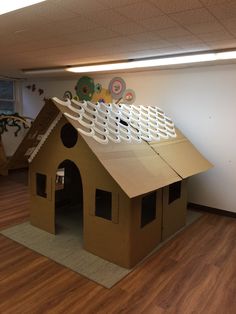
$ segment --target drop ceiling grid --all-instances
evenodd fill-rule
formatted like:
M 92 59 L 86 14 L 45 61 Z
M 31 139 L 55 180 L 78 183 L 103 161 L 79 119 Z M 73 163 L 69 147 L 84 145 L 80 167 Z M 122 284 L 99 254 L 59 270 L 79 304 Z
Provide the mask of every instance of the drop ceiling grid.
M 21 58 L 24 54 L 28 56 L 28 63 L 31 68 L 34 59 L 34 68 L 42 67 L 44 59 L 46 64 L 55 57 L 58 66 L 68 64 L 78 64 L 84 60 L 88 62 L 98 59 L 113 60 L 123 58 L 141 57 L 213 49 L 231 48 L 236 47 L 236 1 L 216 0 L 92 0 L 50 0 L 37 5 L 5 15 L 0 16 L 0 34 L 2 43 L 0 52 L 1 60 L 0 70 L 13 67 L 10 60 L 14 60 L 14 65 L 18 71 L 23 67 L 27 67 L 27 58 Z

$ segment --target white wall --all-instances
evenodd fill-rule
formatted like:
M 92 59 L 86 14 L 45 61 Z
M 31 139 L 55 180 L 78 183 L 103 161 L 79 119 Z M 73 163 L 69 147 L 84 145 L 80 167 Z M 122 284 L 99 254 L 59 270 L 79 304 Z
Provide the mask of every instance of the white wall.
M 195 203 L 236 212 L 236 148 L 234 137 L 236 134 L 236 65 L 219 65 L 221 66 L 204 67 L 184 69 L 160 71 L 153 71 L 125 74 L 121 75 L 125 80 L 128 88 L 134 89 L 136 93 L 136 103 L 140 104 L 157 105 L 165 110 L 167 114 L 171 116 L 176 124 L 182 131 L 215 167 L 207 172 L 193 177 L 189 179 L 189 201 Z M 65 90 L 71 90 L 74 94 L 74 87 L 77 81 L 73 79 L 65 81 L 40 81 L 36 84 L 44 89 L 46 97 L 53 96 L 62 97 Z M 24 88 L 23 95 L 23 114 L 31 116 L 36 115 L 43 103 L 41 99 L 30 91 Z M 95 76 L 95 82 L 100 82 L 104 87 L 108 86 L 110 79 L 115 75 Z

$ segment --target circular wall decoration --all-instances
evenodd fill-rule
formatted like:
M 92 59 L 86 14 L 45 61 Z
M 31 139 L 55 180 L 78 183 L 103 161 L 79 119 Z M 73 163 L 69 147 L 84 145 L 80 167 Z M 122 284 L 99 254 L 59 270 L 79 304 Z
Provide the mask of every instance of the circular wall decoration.
M 61 140 L 64 146 L 68 148 L 71 148 L 75 146 L 77 142 L 78 138 L 78 133 L 76 129 L 69 123 L 67 123 L 61 128 L 61 132 L 60 134 Z
M 99 94 L 95 93 L 94 94 L 92 100 L 95 103 L 100 102 L 107 103 L 111 103 L 112 101 L 112 97 L 109 91 L 109 90 L 102 88 L 101 92 Z
M 102 89 L 102 85 L 99 83 L 98 82 L 95 86 L 95 92 L 99 94 L 100 92 L 101 94 Z
M 122 98 L 123 95 L 126 88 L 126 84 L 124 80 L 120 77 L 115 77 L 110 81 L 109 86 L 109 90 L 111 94 L 112 98 L 117 99 Z
M 130 89 L 127 89 L 124 93 L 123 98 L 123 102 L 127 104 L 131 104 L 134 103 L 136 98 L 134 90 Z
M 71 101 L 72 97 L 72 93 L 69 91 L 65 91 L 63 96 L 63 100 L 65 100 L 70 99 Z
M 84 100 L 89 101 L 91 100 L 94 93 L 95 86 L 94 84 L 94 80 L 91 78 L 86 76 L 82 76 L 78 81 L 75 90 L 76 88 L 76 93 L 78 96 L 80 100 Z

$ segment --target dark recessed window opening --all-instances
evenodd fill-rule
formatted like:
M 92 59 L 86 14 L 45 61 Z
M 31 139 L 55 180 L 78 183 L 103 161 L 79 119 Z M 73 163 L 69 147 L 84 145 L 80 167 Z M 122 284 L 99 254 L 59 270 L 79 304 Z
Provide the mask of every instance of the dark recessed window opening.
M 181 181 L 179 181 L 174 183 L 170 185 L 169 186 L 169 204 L 170 204 L 181 197 Z
M 125 126 L 128 126 L 128 123 L 125 121 L 121 119 L 120 118 L 120 123 Z
M 46 175 L 42 174 L 36 173 L 36 191 L 37 195 L 45 198 L 47 197 L 46 188 L 46 183 L 47 179 Z
M 98 189 L 96 189 L 95 202 L 95 215 L 102 218 L 109 220 L 113 219 L 112 218 L 112 193 Z
M 153 192 L 147 195 L 142 198 L 141 217 L 141 227 L 143 227 L 149 223 L 156 219 L 156 192 Z
M 68 148 L 72 148 L 77 143 L 78 137 L 78 133 L 76 129 L 69 123 L 68 123 L 64 125 L 61 130 L 61 134 L 60 134 L 63 145 Z

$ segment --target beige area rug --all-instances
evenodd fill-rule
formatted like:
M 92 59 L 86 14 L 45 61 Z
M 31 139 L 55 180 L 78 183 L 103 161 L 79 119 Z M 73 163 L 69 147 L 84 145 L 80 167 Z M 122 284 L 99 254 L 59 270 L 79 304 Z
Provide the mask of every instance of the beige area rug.
M 68 222 L 64 216 L 60 221 L 57 235 L 53 235 L 46 232 L 33 226 L 28 222 L 17 225 L 1 231 L 0 233 L 5 236 L 41 254 L 51 259 L 64 266 L 65 266 L 95 282 L 107 288 L 110 288 L 132 271 L 134 269 L 125 269 L 96 256 L 83 249 L 82 244 L 82 227 L 78 229 L 78 225 L 75 219 L 69 221 Z M 201 213 L 189 210 L 187 217 L 187 226 L 192 223 L 200 217 Z M 165 241 L 158 245 L 149 256 L 167 242 Z

